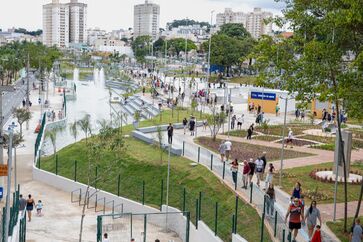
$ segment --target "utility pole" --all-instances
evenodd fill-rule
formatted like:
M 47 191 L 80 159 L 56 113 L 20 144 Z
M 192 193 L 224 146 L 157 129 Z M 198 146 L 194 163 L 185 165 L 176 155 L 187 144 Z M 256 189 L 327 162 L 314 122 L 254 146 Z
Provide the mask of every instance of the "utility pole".
M 285 98 L 281 97 L 279 98 L 285 100 L 285 104 L 284 111 L 285 109 L 284 116 L 284 124 L 282 132 L 282 145 L 281 152 L 280 169 L 279 186 L 282 187 L 282 176 L 283 164 L 284 154 L 285 136 L 286 123 L 287 115 L 287 107 L 289 98 L 287 95 Z
M 10 205 L 11 181 L 12 161 L 12 147 L 13 131 L 12 127 L 9 127 L 9 135 L 8 154 L 8 164 L 7 185 L 6 204 L 5 224 L 5 241 L 8 241 L 9 231 L 10 209 Z
M 209 86 L 210 72 L 211 68 L 210 67 L 211 49 L 212 34 L 211 32 L 213 17 L 214 10 L 212 11 L 211 12 L 211 22 L 210 33 L 209 44 L 208 59 L 208 68 L 207 79 L 207 83 Z
M 28 53 L 27 61 L 27 65 L 26 69 L 27 73 L 26 77 L 27 81 L 26 96 L 26 110 L 29 111 L 30 104 L 30 100 L 29 95 L 30 95 L 29 78 L 29 55 Z M 26 128 L 28 131 L 29 127 L 29 120 L 27 120 L 26 123 Z

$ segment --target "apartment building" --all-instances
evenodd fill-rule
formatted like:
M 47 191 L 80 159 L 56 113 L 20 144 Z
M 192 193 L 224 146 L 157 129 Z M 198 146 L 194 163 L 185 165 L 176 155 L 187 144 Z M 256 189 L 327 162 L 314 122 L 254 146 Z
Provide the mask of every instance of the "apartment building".
M 147 0 L 145 0 L 145 4 L 139 4 L 134 6 L 134 36 L 135 38 L 139 36 L 148 35 L 152 37 L 153 39 L 157 39 L 159 34 L 160 16 L 160 6 L 156 4 L 152 3 Z
M 61 48 L 65 48 L 69 47 L 69 43 L 85 43 L 87 39 L 86 34 L 86 27 L 87 5 L 79 2 L 77 0 L 73 0 L 69 3 L 60 3 L 59 0 L 52 0 L 52 3 L 47 4 L 43 6 L 43 44 L 50 46 L 54 45 Z

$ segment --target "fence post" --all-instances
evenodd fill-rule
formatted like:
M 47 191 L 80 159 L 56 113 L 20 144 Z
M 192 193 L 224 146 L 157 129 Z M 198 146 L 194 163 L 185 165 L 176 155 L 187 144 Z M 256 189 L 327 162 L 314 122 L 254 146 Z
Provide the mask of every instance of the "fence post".
M 161 191 L 160 195 L 161 193 L 160 200 L 160 211 L 162 211 L 163 199 L 163 189 L 164 183 L 162 178 L 161 183 Z
M 282 242 L 285 242 L 285 229 L 283 229 L 282 234 Z
M 56 175 L 58 175 L 58 155 L 57 153 L 55 159 L 56 163 L 55 161 L 56 165 L 55 169 L 56 171 Z
M 214 230 L 215 232 L 215 236 L 217 236 L 217 232 L 218 222 L 218 202 L 216 202 L 215 207 L 215 226 Z
M 101 216 L 97 216 L 97 242 L 101 242 L 102 240 L 102 218 Z
M 118 178 L 117 192 L 117 195 L 119 198 L 120 194 L 120 188 L 121 176 L 119 173 Z
M 251 182 L 250 185 L 250 203 L 252 203 L 252 199 L 253 189 L 253 182 Z
M 143 181 L 142 184 L 142 205 L 146 204 L 145 203 L 145 181 Z
M 232 218 L 232 234 L 235 234 L 235 229 L 234 231 L 235 228 L 235 224 L 234 226 L 235 220 L 235 216 L 233 213 Z
M 200 163 L 200 147 L 198 147 L 198 163 Z
M 225 175 L 225 161 L 223 161 L 223 171 L 222 178 L 224 181 Z
M 186 189 L 184 186 L 183 191 L 183 213 L 185 211 L 186 207 Z
M 196 201 L 196 207 L 195 205 L 196 209 L 195 222 L 195 226 L 198 231 L 198 217 L 199 211 L 198 213 L 199 202 L 197 198 Z
M 74 180 L 76 183 L 77 179 L 77 160 L 75 160 L 74 163 Z
M 130 228 L 130 232 L 131 236 L 130 236 L 132 239 L 133 235 L 133 215 L 131 214 L 130 224 L 131 224 Z
M 234 222 L 235 229 L 234 230 L 236 234 L 237 228 L 237 222 L 238 208 L 238 197 L 236 194 L 235 209 L 235 224 Z
M 106 199 L 105 197 L 104 197 L 103 201 L 104 199 L 103 204 L 103 214 L 105 214 L 106 203 Z
M 288 236 L 288 241 L 291 242 L 292 240 L 292 235 L 291 231 L 289 231 Z
M 182 153 L 184 157 L 185 154 L 185 141 L 183 141 Z
M 144 236 L 143 241 L 146 242 L 147 227 L 147 216 L 148 215 L 144 214 Z
M 276 237 L 277 231 L 277 211 L 275 211 L 274 226 L 274 237 Z
M 190 225 L 190 212 L 186 212 L 187 221 L 186 222 L 186 240 L 184 241 L 189 242 Z
M 237 190 L 238 178 L 238 171 L 237 169 L 236 176 L 235 189 L 236 190 Z
M 39 150 L 38 155 L 38 169 L 41 169 L 41 150 Z
M 263 209 L 261 221 L 261 230 L 260 241 L 263 242 L 264 228 L 265 211 L 266 207 L 266 195 L 264 195 L 263 204 Z
M 211 158 L 210 163 L 210 169 L 213 170 L 213 154 L 211 154 L 211 156 L 210 160 Z
M 199 192 L 199 204 L 198 213 L 199 211 L 198 216 L 198 220 L 201 220 L 201 216 L 202 204 L 202 192 Z

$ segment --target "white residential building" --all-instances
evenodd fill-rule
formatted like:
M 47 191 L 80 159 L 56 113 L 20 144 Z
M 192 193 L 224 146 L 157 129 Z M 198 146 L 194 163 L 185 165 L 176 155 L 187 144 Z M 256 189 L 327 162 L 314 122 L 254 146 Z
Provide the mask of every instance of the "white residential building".
M 69 46 L 69 43 L 86 43 L 86 17 L 87 13 L 86 11 L 87 5 L 82 3 L 78 3 L 78 0 L 73 0 L 69 3 L 60 3 L 59 0 L 52 0 L 52 3 L 47 4 L 43 6 L 43 43 L 48 46 L 52 46 L 54 45 L 61 48 L 65 48 Z
M 243 24 L 246 29 L 254 38 L 258 38 L 262 35 L 268 35 L 272 33 L 272 24 L 270 23 L 266 25 L 263 20 L 273 17 L 273 13 L 262 11 L 261 8 L 254 8 L 253 12 L 246 13 L 240 12 L 233 12 L 231 8 L 226 8 L 224 13 L 217 14 L 216 24 L 218 28 L 225 24 L 230 23 L 238 23 Z
M 67 4 L 59 3 L 59 0 L 52 0 L 52 3 L 47 4 L 43 6 L 43 44 L 50 46 L 54 45 L 58 47 L 64 48 L 69 46 L 69 8 Z
M 145 4 L 139 4 L 134 6 L 134 36 L 135 38 L 139 36 L 147 35 L 152 36 L 153 40 L 158 38 L 159 31 L 160 17 L 160 6 L 156 4 L 151 3 L 147 0 L 145 0 Z
M 166 39 L 182 38 L 186 38 L 194 42 L 198 42 L 202 39 L 206 39 L 208 37 L 207 34 L 207 28 L 206 26 L 202 27 L 199 25 L 189 25 L 187 26 L 178 26 L 177 28 L 173 28 L 170 30 L 165 31 L 162 35 L 166 37 Z
M 86 43 L 87 38 L 86 35 L 87 9 L 87 5 L 83 3 L 81 3 L 76 0 L 70 0 L 72 1 L 68 4 L 69 8 L 70 21 L 69 22 L 69 42 L 74 43 Z

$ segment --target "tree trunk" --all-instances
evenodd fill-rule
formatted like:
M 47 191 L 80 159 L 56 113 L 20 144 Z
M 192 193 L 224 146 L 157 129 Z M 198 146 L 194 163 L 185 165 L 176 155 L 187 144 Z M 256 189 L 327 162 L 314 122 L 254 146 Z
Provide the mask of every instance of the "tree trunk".
M 19 123 L 20 129 L 20 135 L 22 138 L 22 127 L 23 123 Z
M 357 207 L 353 221 L 352 226 L 353 228 L 355 221 L 355 220 L 359 215 L 361 204 L 362 199 L 363 195 L 363 179 L 361 182 L 361 187 L 360 194 Z
M 340 110 L 339 107 L 338 96 L 335 97 L 335 102 L 337 115 L 339 139 L 339 143 L 342 154 L 343 169 L 344 181 L 344 232 L 347 232 L 347 207 L 348 203 L 347 186 L 347 179 L 346 162 L 344 152 L 344 147 L 341 132 Z M 333 83 L 335 90 L 337 89 L 335 78 L 333 78 Z M 336 93 L 336 95 L 338 95 L 337 92 Z

